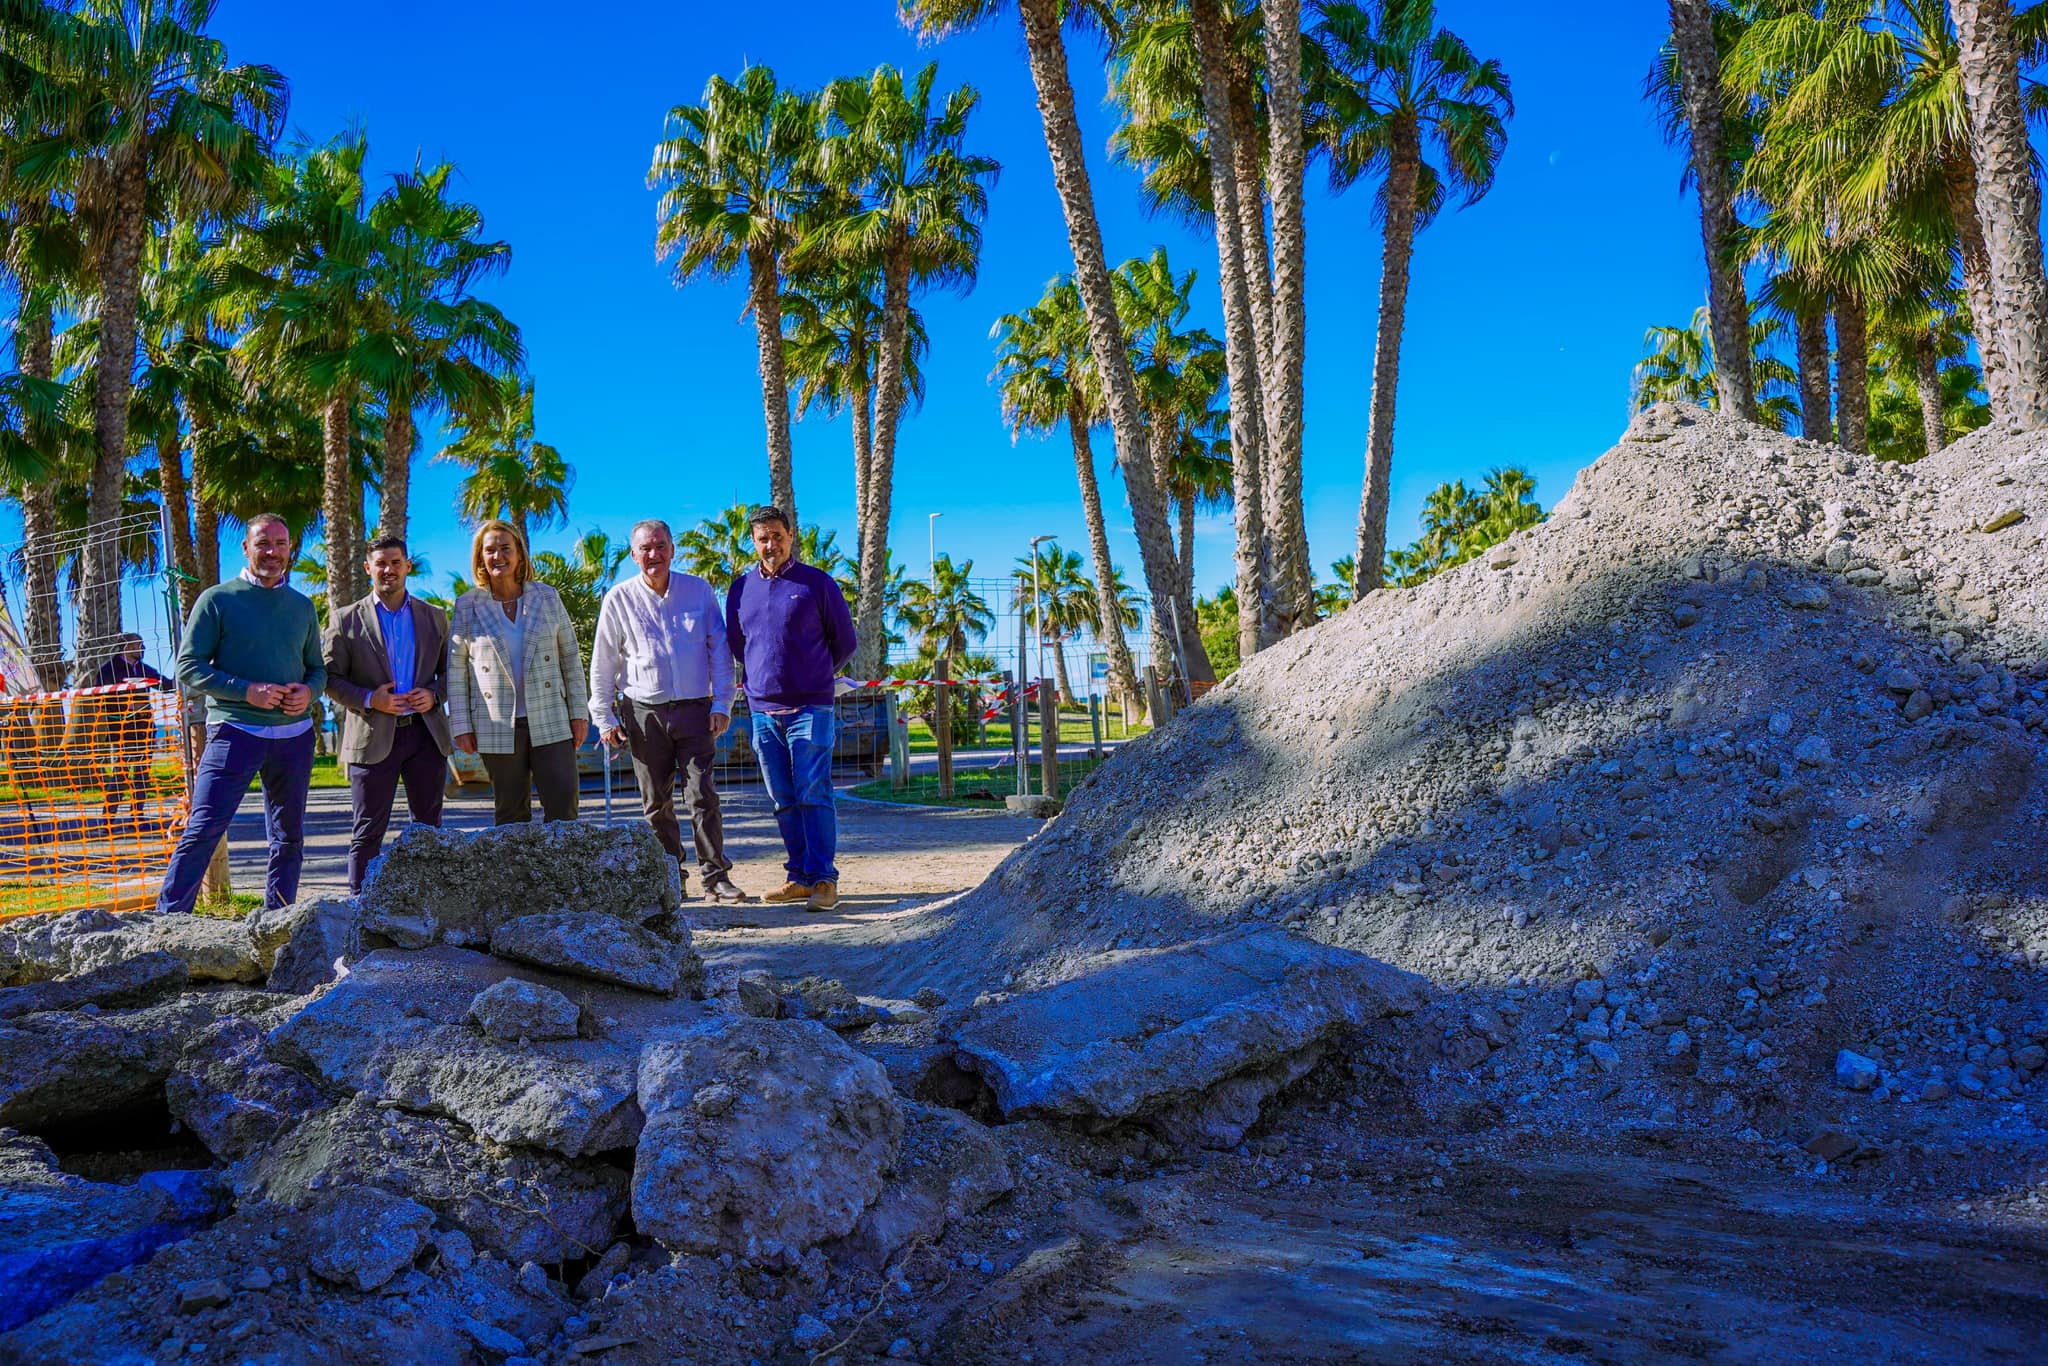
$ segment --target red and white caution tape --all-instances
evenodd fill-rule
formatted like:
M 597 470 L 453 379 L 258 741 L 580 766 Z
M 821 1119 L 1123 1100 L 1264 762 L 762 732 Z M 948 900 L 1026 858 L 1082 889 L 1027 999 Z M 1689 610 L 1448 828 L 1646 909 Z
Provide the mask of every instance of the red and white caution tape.
M 56 700 L 73 697 L 96 696 L 153 689 L 157 686 L 155 681 L 147 679 L 132 679 L 120 683 L 6 696 L 0 698 L 0 706 L 30 702 Z

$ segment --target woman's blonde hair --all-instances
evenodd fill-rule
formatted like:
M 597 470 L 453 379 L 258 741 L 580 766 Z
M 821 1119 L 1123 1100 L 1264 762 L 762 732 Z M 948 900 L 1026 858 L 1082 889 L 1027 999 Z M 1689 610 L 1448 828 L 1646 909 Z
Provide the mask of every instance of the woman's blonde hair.
M 515 585 L 522 589 L 532 578 L 531 562 L 524 542 L 514 525 L 502 519 L 490 519 L 479 526 L 472 540 L 471 561 L 473 583 L 480 588 L 488 588 L 489 578 L 483 559 L 483 541 L 488 534 L 494 531 L 503 532 L 512 543 L 517 552 L 517 563 L 514 570 Z

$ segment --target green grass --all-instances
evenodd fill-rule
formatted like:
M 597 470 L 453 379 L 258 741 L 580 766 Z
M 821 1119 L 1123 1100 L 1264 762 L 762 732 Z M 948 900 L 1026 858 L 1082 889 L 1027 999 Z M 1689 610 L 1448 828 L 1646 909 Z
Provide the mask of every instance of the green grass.
M 310 789 L 345 789 L 349 786 L 347 774 L 340 765 L 336 755 L 320 755 L 315 757 L 310 782 Z
M 260 909 L 263 903 L 262 894 L 230 891 L 225 898 L 209 900 L 203 899 L 195 904 L 195 912 L 201 915 L 224 919 L 242 919 Z
M 955 797 L 941 798 L 936 773 L 912 775 L 903 787 L 894 787 L 886 778 L 853 787 L 850 794 L 863 798 L 914 805 L 989 810 L 1003 810 L 1005 796 L 1016 794 L 1015 770 L 963 769 L 955 769 Z M 1061 760 L 1060 775 L 1062 796 L 1099 767 L 1100 759 Z M 1032 790 L 1039 790 L 1039 772 L 1034 764 L 1032 772 Z
M 1012 745 L 1012 728 L 1007 718 L 1000 718 L 987 724 L 985 745 L 973 730 L 954 736 L 954 749 L 988 748 L 1009 749 Z M 1086 712 L 1063 711 L 1059 722 L 1059 737 L 1062 744 L 1090 743 L 1093 737 Z M 913 754 L 936 753 L 936 739 L 923 720 L 912 717 L 907 728 L 909 748 Z M 1119 712 L 1105 714 L 1103 740 L 1109 741 L 1121 740 L 1145 733 L 1148 727 L 1138 724 L 1125 731 Z M 1029 730 L 1034 749 L 1039 740 L 1039 728 L 1035 716 Z

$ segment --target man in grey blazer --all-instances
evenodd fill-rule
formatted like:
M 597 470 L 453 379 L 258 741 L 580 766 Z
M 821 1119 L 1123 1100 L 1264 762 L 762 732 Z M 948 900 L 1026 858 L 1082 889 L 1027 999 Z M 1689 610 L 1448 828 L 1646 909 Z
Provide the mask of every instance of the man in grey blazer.
M 348 773 L 354 818 L 348 861 L 350 891 L 359 894 L 369 865 L 381 851 L 399 783 L 403 781 L 412 821 L 433 826 L 441 825 L 447 756 L 452 748 L 445 708 L 449 624 L 442 610 L 411 597 L 405 585 L 412 570 L 403 540 L 385 536 L 372 544 L 366 561 L 373 595 L 333 612 L 324 644 L 328 694 L 341 708 L 340 760 Z

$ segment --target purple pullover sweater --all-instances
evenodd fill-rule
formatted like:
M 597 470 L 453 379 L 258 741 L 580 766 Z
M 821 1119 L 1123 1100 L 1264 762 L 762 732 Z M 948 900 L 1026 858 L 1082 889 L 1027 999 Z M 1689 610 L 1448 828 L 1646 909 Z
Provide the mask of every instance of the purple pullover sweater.
M 828 706 L 834 703 L 833 679 L 837 671 L 856 651 L 856 634 L 850 611 L 837 582 L 826 572 L 793 559 L 772 579 L 757 564 L 733 583 L 726 597 L 726 626 L 731 650 L 744 667 L 744 688 L 751 707 L 757 711 L 787 711 L 806 706 Z

